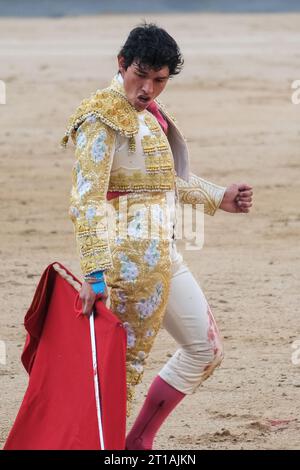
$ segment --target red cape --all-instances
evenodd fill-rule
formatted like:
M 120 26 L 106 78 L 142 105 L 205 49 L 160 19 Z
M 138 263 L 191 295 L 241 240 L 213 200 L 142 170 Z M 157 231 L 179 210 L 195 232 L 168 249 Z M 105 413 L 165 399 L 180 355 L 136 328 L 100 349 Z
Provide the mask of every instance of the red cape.
M 70 272 L 59 263 L 53 263 L 46 268 L 39 282 L 31 305 L 25 317 L 25 327 L 28 333 L 22 356 L 22 362 L 29 375 L 29 384 L 15 422 L 4 447 L 5 450 L 24 449 L 52 449 L 67 450 L 100 449 L 95 396 L 89 321 L 87 317 L 76 314 L 74 303 L 77 297 L 77 290 L 55 270 L 53 265 L 57 264 L 67 272 L 75 281 L 79 282 Z M 105 449 L 124 449 L 125 443 L 126 413 L 126 332 L 118 318 L 99 300 L 95 305 L 95 329 L 102 418 Z

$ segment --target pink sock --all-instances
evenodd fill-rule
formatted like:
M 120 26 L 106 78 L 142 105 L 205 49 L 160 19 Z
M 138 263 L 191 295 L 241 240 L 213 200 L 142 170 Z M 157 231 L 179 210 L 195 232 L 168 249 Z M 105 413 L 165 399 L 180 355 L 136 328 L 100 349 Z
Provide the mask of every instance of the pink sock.
M 177 405 L 186 395 L 165 382 L 160 376 L 157 376 L 152 383 L 142 408 L 132 428 L 126 438 L 126 449 L 131 450 L 144 450 L 152 449 L 154 439 L 159 429 L 167 417 Z

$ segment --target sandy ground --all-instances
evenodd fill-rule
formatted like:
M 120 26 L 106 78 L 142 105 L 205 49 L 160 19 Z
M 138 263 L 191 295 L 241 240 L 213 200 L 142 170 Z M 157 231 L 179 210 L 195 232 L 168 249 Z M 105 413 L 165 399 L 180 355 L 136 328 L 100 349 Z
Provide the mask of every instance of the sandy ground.
M 299 129 L 300 107 L 291 103 L 291 82 L 299 78 L 300 15 L 203 15 L 145 16 L 158 21 L 176 37 L 185 56 L 186 65 L 183 74 L 171 81 L 162 99 L 176 116 L 189 142 L 193 171 L 205 178 L 223 185 L 235 182 L 249 182 L 255 187 L 255 205 L 250 215 L 235 215 L 221 212 L 205 219 L 205 245 L 201 251 L 184 251 L 184 257 L 200 283 L 212 307 L 224 340 L 225 358 L 221 368 L 192 396 L 185 399 L 163 427 L 156 440 L 156 449 L 299 449 L 300 366 L 292 363 L 293 341 L 300 339 L 299 314 L 299 180 Z M 141 18 L 127 15 L 60 19 L 0 19 L 1 79 L 7 83 L 7 105 L 0 105 L 1 133 L 1 225 L 1 297 L 0 338 L 7 346 L 7 364 L 1 364 L 0 443 L 4 441 L 16 415 L 27 384 L 27 376 L 20 363 L 20 355 L 25 337 L 23 318 L 32 298 L 39 276 L 48 263 L 58 260 L 79 275 L 79 264 L 76 256 L 72 225 L 67 216 L 73 149 L 63 150 L 58 146 L 68 117 L 80 100 L 96 89 L 107 85 L 116 69 L 115 55 L 128 32 Z M 175 344 L 162 329 L 156 342 L 143 384 L 138 387 L 135 413 L 152 379 L 176 348 Z

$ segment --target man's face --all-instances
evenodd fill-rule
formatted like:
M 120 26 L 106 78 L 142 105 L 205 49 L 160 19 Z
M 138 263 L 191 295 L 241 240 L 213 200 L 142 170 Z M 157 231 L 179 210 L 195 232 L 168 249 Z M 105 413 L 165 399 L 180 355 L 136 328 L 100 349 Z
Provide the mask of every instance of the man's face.
M 169 70 L 168 66 L 164 66 L 160 70 L 156 71 L 153 69 L 138 64 L 133 62 L 126 70 L 124 66 L 124 59 L 119 56 L 118 61 L 120 71 L 124 81 L 124 87 L 127 98 L 131 105 L 138 111 L 142 111 L 165 89 L 169 76 Z

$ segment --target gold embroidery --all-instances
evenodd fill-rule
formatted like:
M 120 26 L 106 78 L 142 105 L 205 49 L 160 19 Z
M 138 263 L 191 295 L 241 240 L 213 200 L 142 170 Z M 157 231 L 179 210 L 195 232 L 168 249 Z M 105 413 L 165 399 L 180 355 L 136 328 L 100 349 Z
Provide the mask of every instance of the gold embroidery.
M 170 148 L 167 141 L 165 136 L 161 134 L 160 136 L 153 135 L 149 135 L 143 136 L 142 141 L 142 146 L 145 156 L 145 161 L 146 171 L 149 173 L 156 173 L 160 172 L 165 173 L 165 176 L 168 177 L 168 172 L 174 174 L 175 171 L 173 159 Z
M 96 270 L 102 270 L 112 266 L 110 251 L 107 236 L 106 197 L 115 141 L 115 132 L 98 120 L 92 121 L 86 120 L 77 131 L 77 144 L 75 152 L 76 160 L 73 168 L 72 187 L 69 213 L 74 226 L 82 272 L 85 276 Z
M 134 153 L 136 150 L 136 146 L 135 137 L 133 136 L 132 135 L 129 139 L 129 151 L 130 153 Z
M 162 210 L 166 210 L 167 202 L 165 193 L 160 192 L 155 194 L 131 194 L 109 201 L 115 212 L 115 222 L 117 233 L 123 229 L 119 227 L 121 222 L 120 212 L 126 199 L 127 205 L 127 227 L 132 227 L 125 232 L 133 235 L 129 237 L 110 237 L 110 244 L 114 268 L 105 271 L 105 279 L 110 291 L 111 308 L 122 322 L 127 331 L 127 352 L 126 357 L 127 379 L 127 414 L 130 415 L 130 405 L 134 395 L 134 386 L 141 382 L 144 371 L 144 367 L 156 336 L 159 331 L 168 300 L 171 276 L 171 269 L 170 248 L 171 238 L 138 238 L 140 225 L 147 226 L 152 209 L 155 204 Z M 138 213 L 133 210 L 136 205 L 141 205 L 145 210 Z M 136 226 L 136 232 L 132 229 Z
M 145 157 L 146 168 L 149 173 L 156 172 L 163 172 L 171 170 L 173 170 L 172 160 L 169 158 L 169 154 L 168 154 L 164 156 L 151 156 Z
M 157 139 L 155 136 L 151 135 L 144 135 L 142 139 L 142 145 L 144 153 L 147 155 L 155 154 L 157 151 Z
M 140 191 L 150 191 L 173 190 L 175 187 L 175 176 L 174 172 L 169 172 L 165 174 L 164 172 L 156 173 L 152 173 L 146 174 L 141 171 L 133 171 L 132 174 L 128 175 L 121 171 L 116 174 L 111 174 L 109 182 L 109 191 L 131 191 L 135 192 Z
M 134 136 L 138 133 L 139 126 L 138 121 L 138 113 L 128 100 L 123 85 L 114 77 L 111 84 L 108 88 L 102 90 L 98 90 L 88 98 L 83 100 L 78 107 L 73 115 L 69 119 L 68 125 L 65 134 L 61 140 L 61 145 L 66 146 L 70 136 L 86 118 L 92 115 L 96 116 L 105 124 L 113 129 L 130 138 Z M 145 124 L 155 133 L 161 131 L 160 126 L 152 115 L 149 112 L 145 117 Z M 167 111 L 160 101 L 154 100 L 165 116 L 177 127 L 175 119 Z
M 146 114 L 144 118 L 144 121 L 149 130 L 154 133 L 158 133 L 161 132 L 161 128 L 156 119 L 152 116 L 149 115 L 151 114 Z
M 139 129 L 138 113 L 130 104 L 127 99 L 123 86 L 114 78 L 110 87 L 102 91 L 98 90 L 90 98 L 83 101 L 69 121 L 69 125 L 62 142 L 65 146 L 70 135 L 75 141 L 77 128 L 87 119 L 98 119 L 112 130 L 119 132 L 129 138 L 129 153 L 136 153 L 136 140 Z M 145 118 L 152 131 L 158 131 L 151 136 L 146 136 L 142 143 L 145 157 L 145 165 L 147 174 L 143 174 L 142 170 L 138 172 L 133 172 L 131 176 L 120 173 L 111 176 L 109 183 L 109 190 L 114 191 L 140 191 L 173 190 L 175 187 L 174 165 L 172 153 L 166 137 L 153 116 L 149 112 Z
M 222 201 L 226 188 L 207 181 L 191 173 L 190 176 L 189 183 L 177 176 L 176 179 L 176 184 L 179 196 L 179 202 L 189 204 L 204 204 L 204 212 L 209 215 L 214 215 L 216 211 L 219 207 Z
M 110 88 L 102 90 L 98 90 L 88 99 L 83 100 L 75 112 L 71 117 L 65 134 L 61 142 L 64 147 L 67 144 L 69 137 L 87 117 L 93 115 L 99 118 L 104 124 L 128 137 L 132 137 L 138 133 L 138 116 L 136 111 L 131 105 L 126 98 L 116 92 Z

